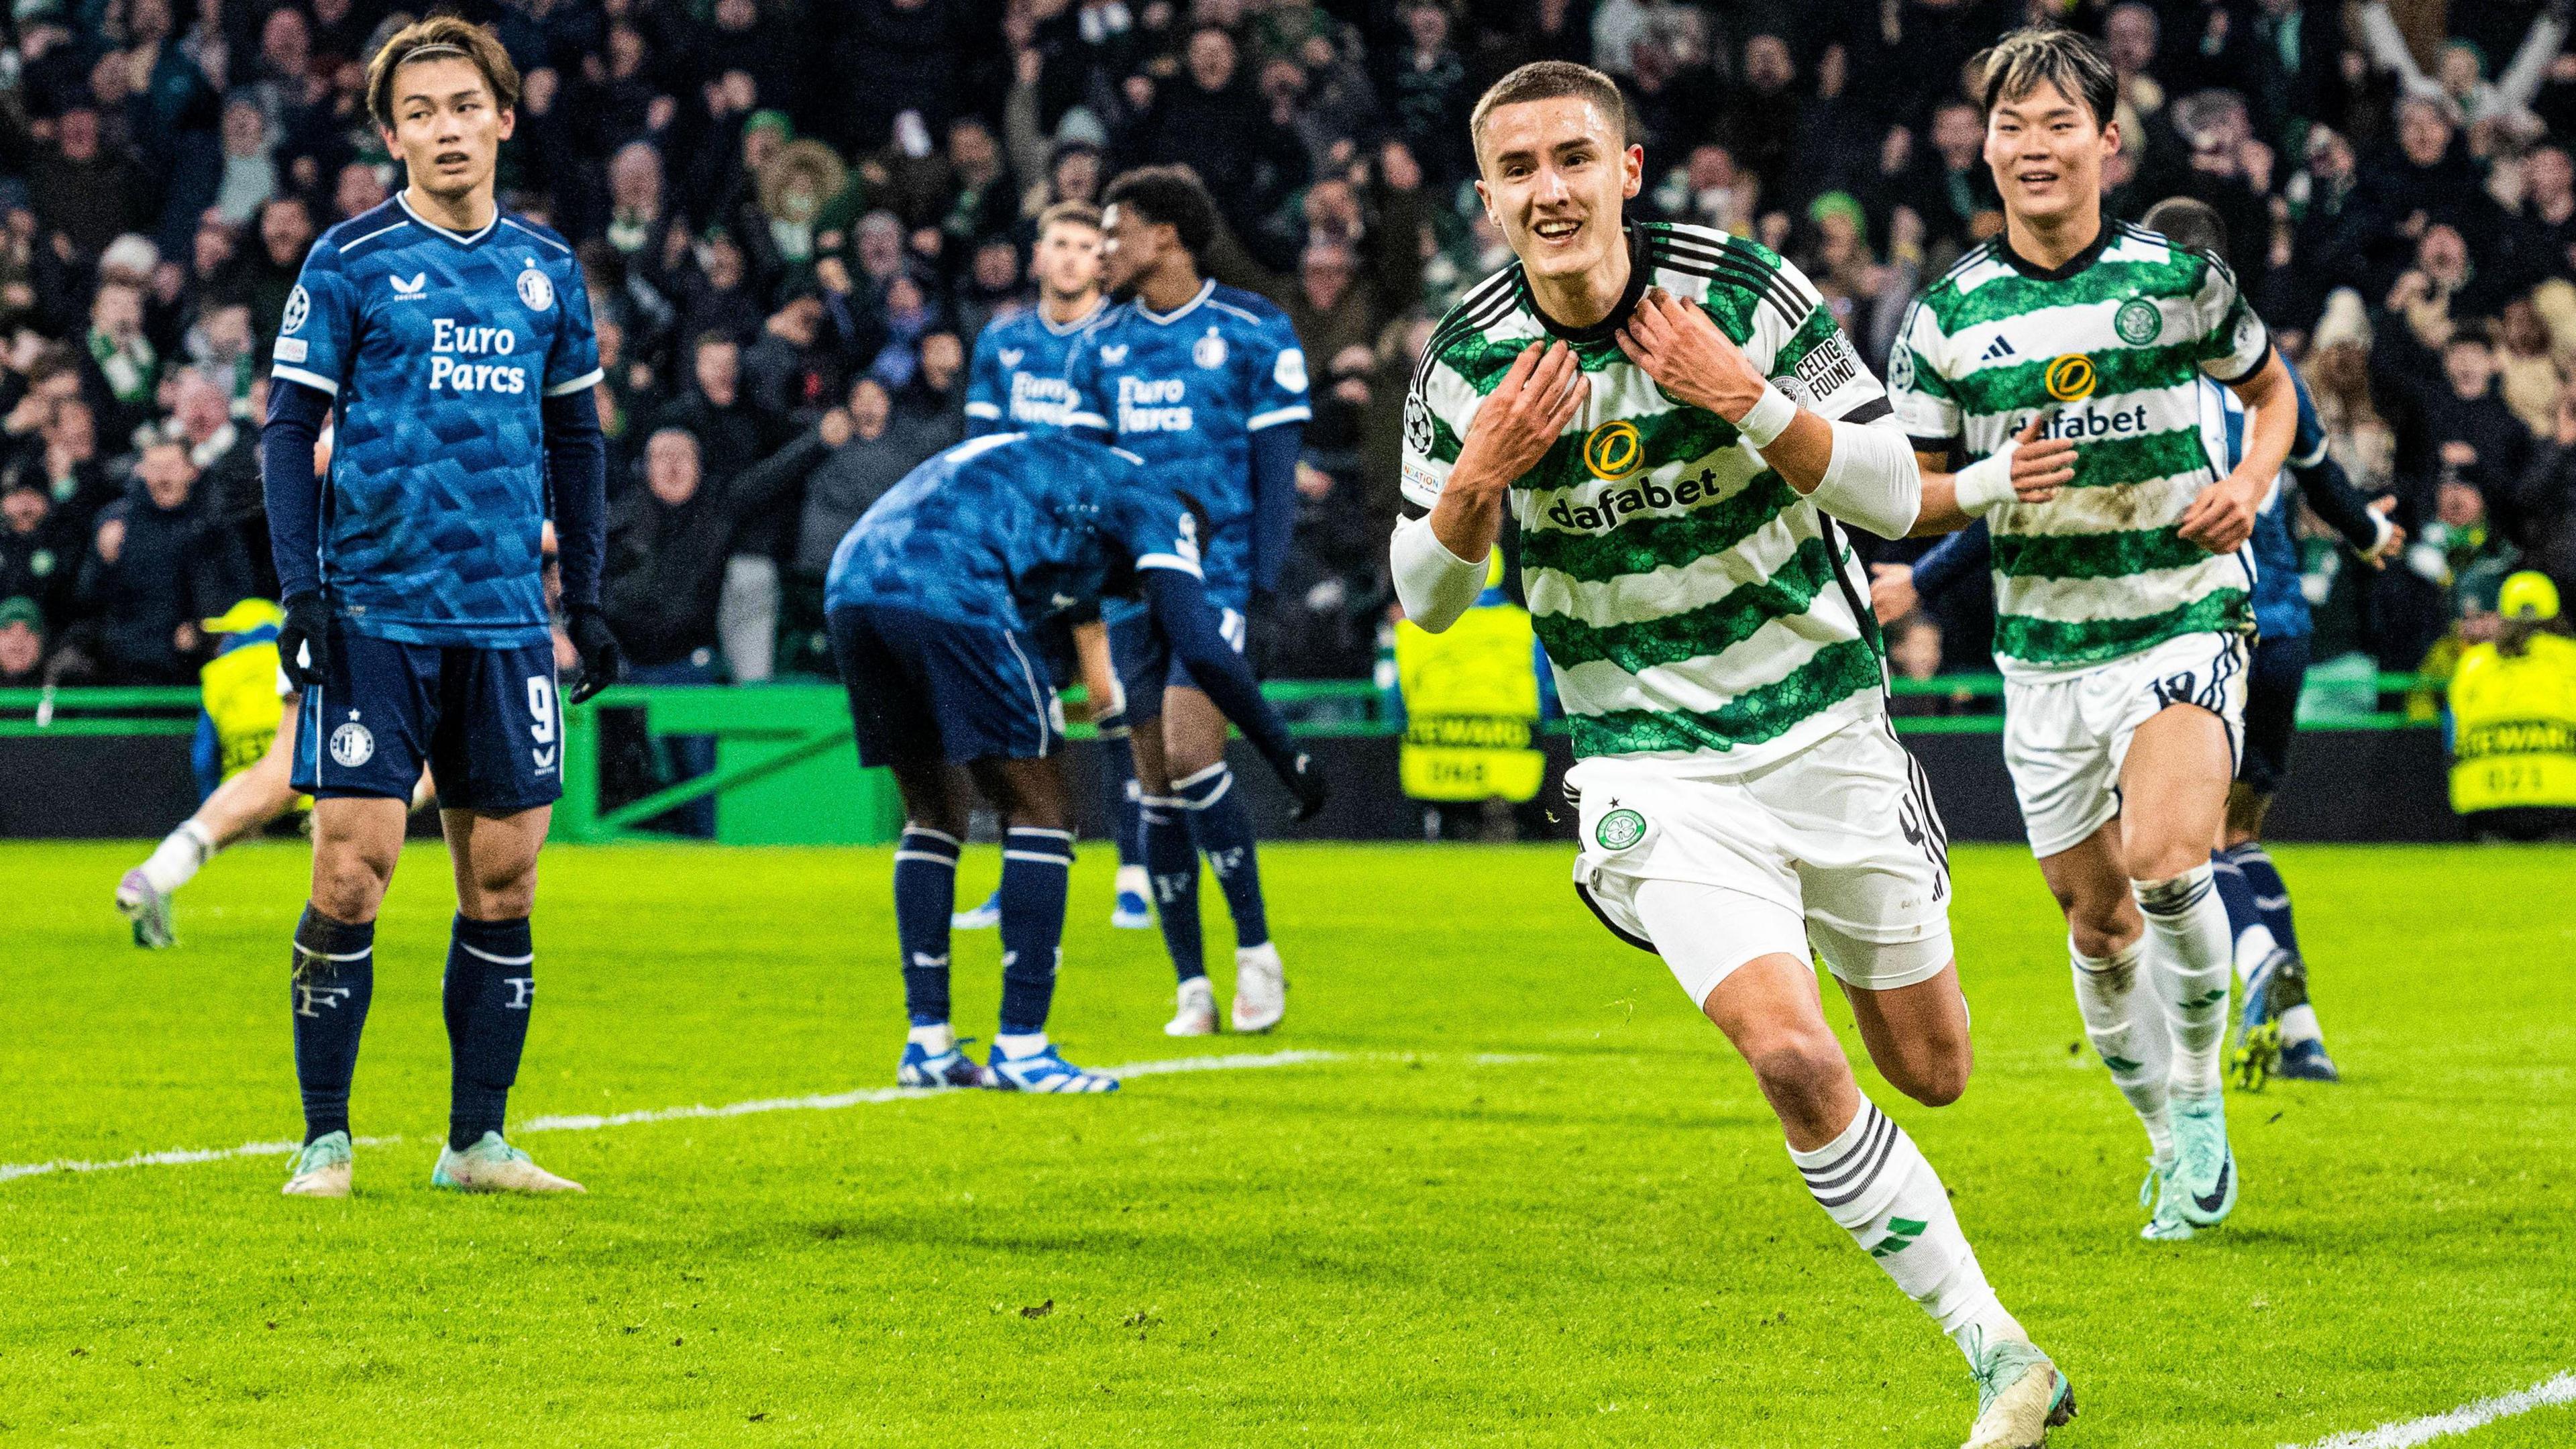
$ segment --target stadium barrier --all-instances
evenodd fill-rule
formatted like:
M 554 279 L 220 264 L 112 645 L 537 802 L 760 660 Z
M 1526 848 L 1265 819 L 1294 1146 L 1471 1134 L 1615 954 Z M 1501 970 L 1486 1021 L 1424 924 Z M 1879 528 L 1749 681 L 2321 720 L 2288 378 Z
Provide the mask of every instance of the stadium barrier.
M 853 844 L 891 841 L 900 826 L 900 800 L 886 773 L 857 767 L 843 690 L 822 682 L 735 686 L 621 686 L 566 714 L 566 794 L 553 819 L 553 838 L 586 842 L 669 838 L 644 824 L 704 798 L 715 800 L 715 839 L 726 844 Z M 184 688 L 0 690 L 0 838 L 152 838 L 165 832 L 198 803 L 189 755 L 197 730 L 198 692 Z M 2444 841 L 2462 837 L 2447 800 L 2443 732 L 2424 716 L 2439 682 L 2394 673 L 2345 678 L 2312 676 L 2290 782 L 2272 814 L 2272 837 L 2285 840 Z M 1335 797 L 1319 819 L 1291 830 L 1268 770 L 1238 743 L 1237 775 L 1284 838 L 1420 839 L 1422 811 L 1396 788 L 1399 733 L 1383 691 L 1368 681 L 1274 681 L 1264 686 L 1333 780 Z M 2000 679 L 1990 674 L 1895 682 L 1901 702 L 1933 697 L 1964 713 L 1901 716 L 1897 727 L 1925 767 L 1954 840 L 2020 840 L 2020 823 L 2001 757 Z M 663 788 L 612 778 L 605 736 L 619 714 L 647 741 L 711 740 L 713 771 Z M 1087 786 L 1096 750 L 1072 751 L 1085 837 L 1106 835 L 1100 792 Z M 1561 799 L 1554 786 L 1572 759 L 1560 720 L 1540 730 L 1551 779 L 1539 802 Z M 1548 822 L 1538 833 L 1571 835 L 1571 818 Z M 2412 696 L 2412 708 L 2378 708 L 2389 697 Z

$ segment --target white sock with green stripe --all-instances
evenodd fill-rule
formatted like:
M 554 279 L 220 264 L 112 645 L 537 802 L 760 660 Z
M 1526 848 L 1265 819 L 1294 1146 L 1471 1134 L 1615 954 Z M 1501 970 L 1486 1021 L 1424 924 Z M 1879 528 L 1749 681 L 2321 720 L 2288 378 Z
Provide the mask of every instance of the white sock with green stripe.
M 2147 1132 L 2155 1160 L 2169 1163 L 2173 1156 L 2168 1100 L 2171 1035 L 2160 998 L 2151 990 L 2142 990 L 2146 943 L 2144 936 L 2106 958 L 2087 957 L 2070 943 L 2075 995 L 2086 1034 Z
M 2028 1336 L 2000 1303 L 1960 1227 L 1942 1181 L 1905 1132 L 1864 1098 L 1850 1125 L 1832 1141 L 1813 1151 L 1789 1150 L 1814 1198 L 1972 1360 L 1977 1342 Z
M 2214 887 L 2212 867 L 2205 861 L 2186 873 L 2166 880 L 2132 882 L 2132 891 L 2146 917 L 2149 961 L 2170 1022 L 2173 1050 L 2169 1086 L 2173 1094 L 2204 1097 L 2222 1090 L 2221 1047 L 2226 1030 L 2233 947 L 2224 906 Z

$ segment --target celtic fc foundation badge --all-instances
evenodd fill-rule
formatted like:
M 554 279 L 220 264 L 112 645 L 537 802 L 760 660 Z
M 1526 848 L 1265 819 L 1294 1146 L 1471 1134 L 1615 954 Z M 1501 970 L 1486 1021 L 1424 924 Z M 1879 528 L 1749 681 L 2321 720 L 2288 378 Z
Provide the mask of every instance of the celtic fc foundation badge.
M 1646 834 L 1646 822 L 1640 813 L 1632 809 L 1620 808 L 1606 813 L 1596 825 L 1595 839 L 1606 851 L 1623 851 L 1636 845 Z
M 2130 345 L 2143 345 L 2154 340 L 2161 328 L 2161 313 L 2154 303 L 2134 298 L 2122 304 L 2115 314 L 2114 325 L 2118 336 Z

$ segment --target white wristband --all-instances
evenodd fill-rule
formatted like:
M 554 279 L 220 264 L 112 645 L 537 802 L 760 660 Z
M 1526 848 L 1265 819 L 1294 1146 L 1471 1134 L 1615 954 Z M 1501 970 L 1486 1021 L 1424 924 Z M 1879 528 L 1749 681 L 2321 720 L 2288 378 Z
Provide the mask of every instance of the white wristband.
M 2003 449 L 1954 473 L 1955 505 L 1968 517 L 1980 517 L 2005 504 L 2016 502 L 2017 496 L 2012 480 L 2012 457 L 2018 446 L 2016 441 L 2007 443 Z
M 1741 437 L 1757 451 L 1769 447 L 1798 416 L 1799 406 L 1775 385 L 1767 382 L 1762 396 L 1736 425 Z

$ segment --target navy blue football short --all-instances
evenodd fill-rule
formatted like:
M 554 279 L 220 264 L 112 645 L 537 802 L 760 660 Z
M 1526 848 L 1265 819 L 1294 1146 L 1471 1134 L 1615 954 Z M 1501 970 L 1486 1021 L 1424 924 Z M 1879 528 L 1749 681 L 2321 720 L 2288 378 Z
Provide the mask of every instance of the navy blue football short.
M 409 644 L 356 634 L 334 620 L 326 680 L 303 691 L 292 777 L 295 789 L 321 798 L 360 797 L 410 798 L 425 762 L 434 772 L 441 808 L 509 813 L 551 803 L 561 797 L 563 732 L 552 646 L 547 642 L 500 648 Z
M 1130 723 L 1160 718 L 1165 688 L 1200 688 L 1184 663 L 1175 656 L 1148 609 L 1134 608 L 1105 614 L 1112 664 L 1120 679 Z M 1219 614 L 1221 635 L 1240 655 L 1248 643 L 1247 600 L 1211 589 L 1208 598 Z
M 1030 632 L 995 624 L 959 622 L 891 604 L 851 604 L 832 608 L 826 618 L 838 667 L 848 693 L 861 763 L 870 767 L 941 758 L 960 765 L 981 759 L 1045 757 L 1061 748 L 1064 721 L 1044 652 Z
M 2298 705 L 2311 655 L 2311 639 L 2302 637 L 2260 640 L 2254 650 L 2248 674 L 2244 715 L 2245 745 L 2236 777 L 2259 795 L 2274 795 L 2286 779 Z

